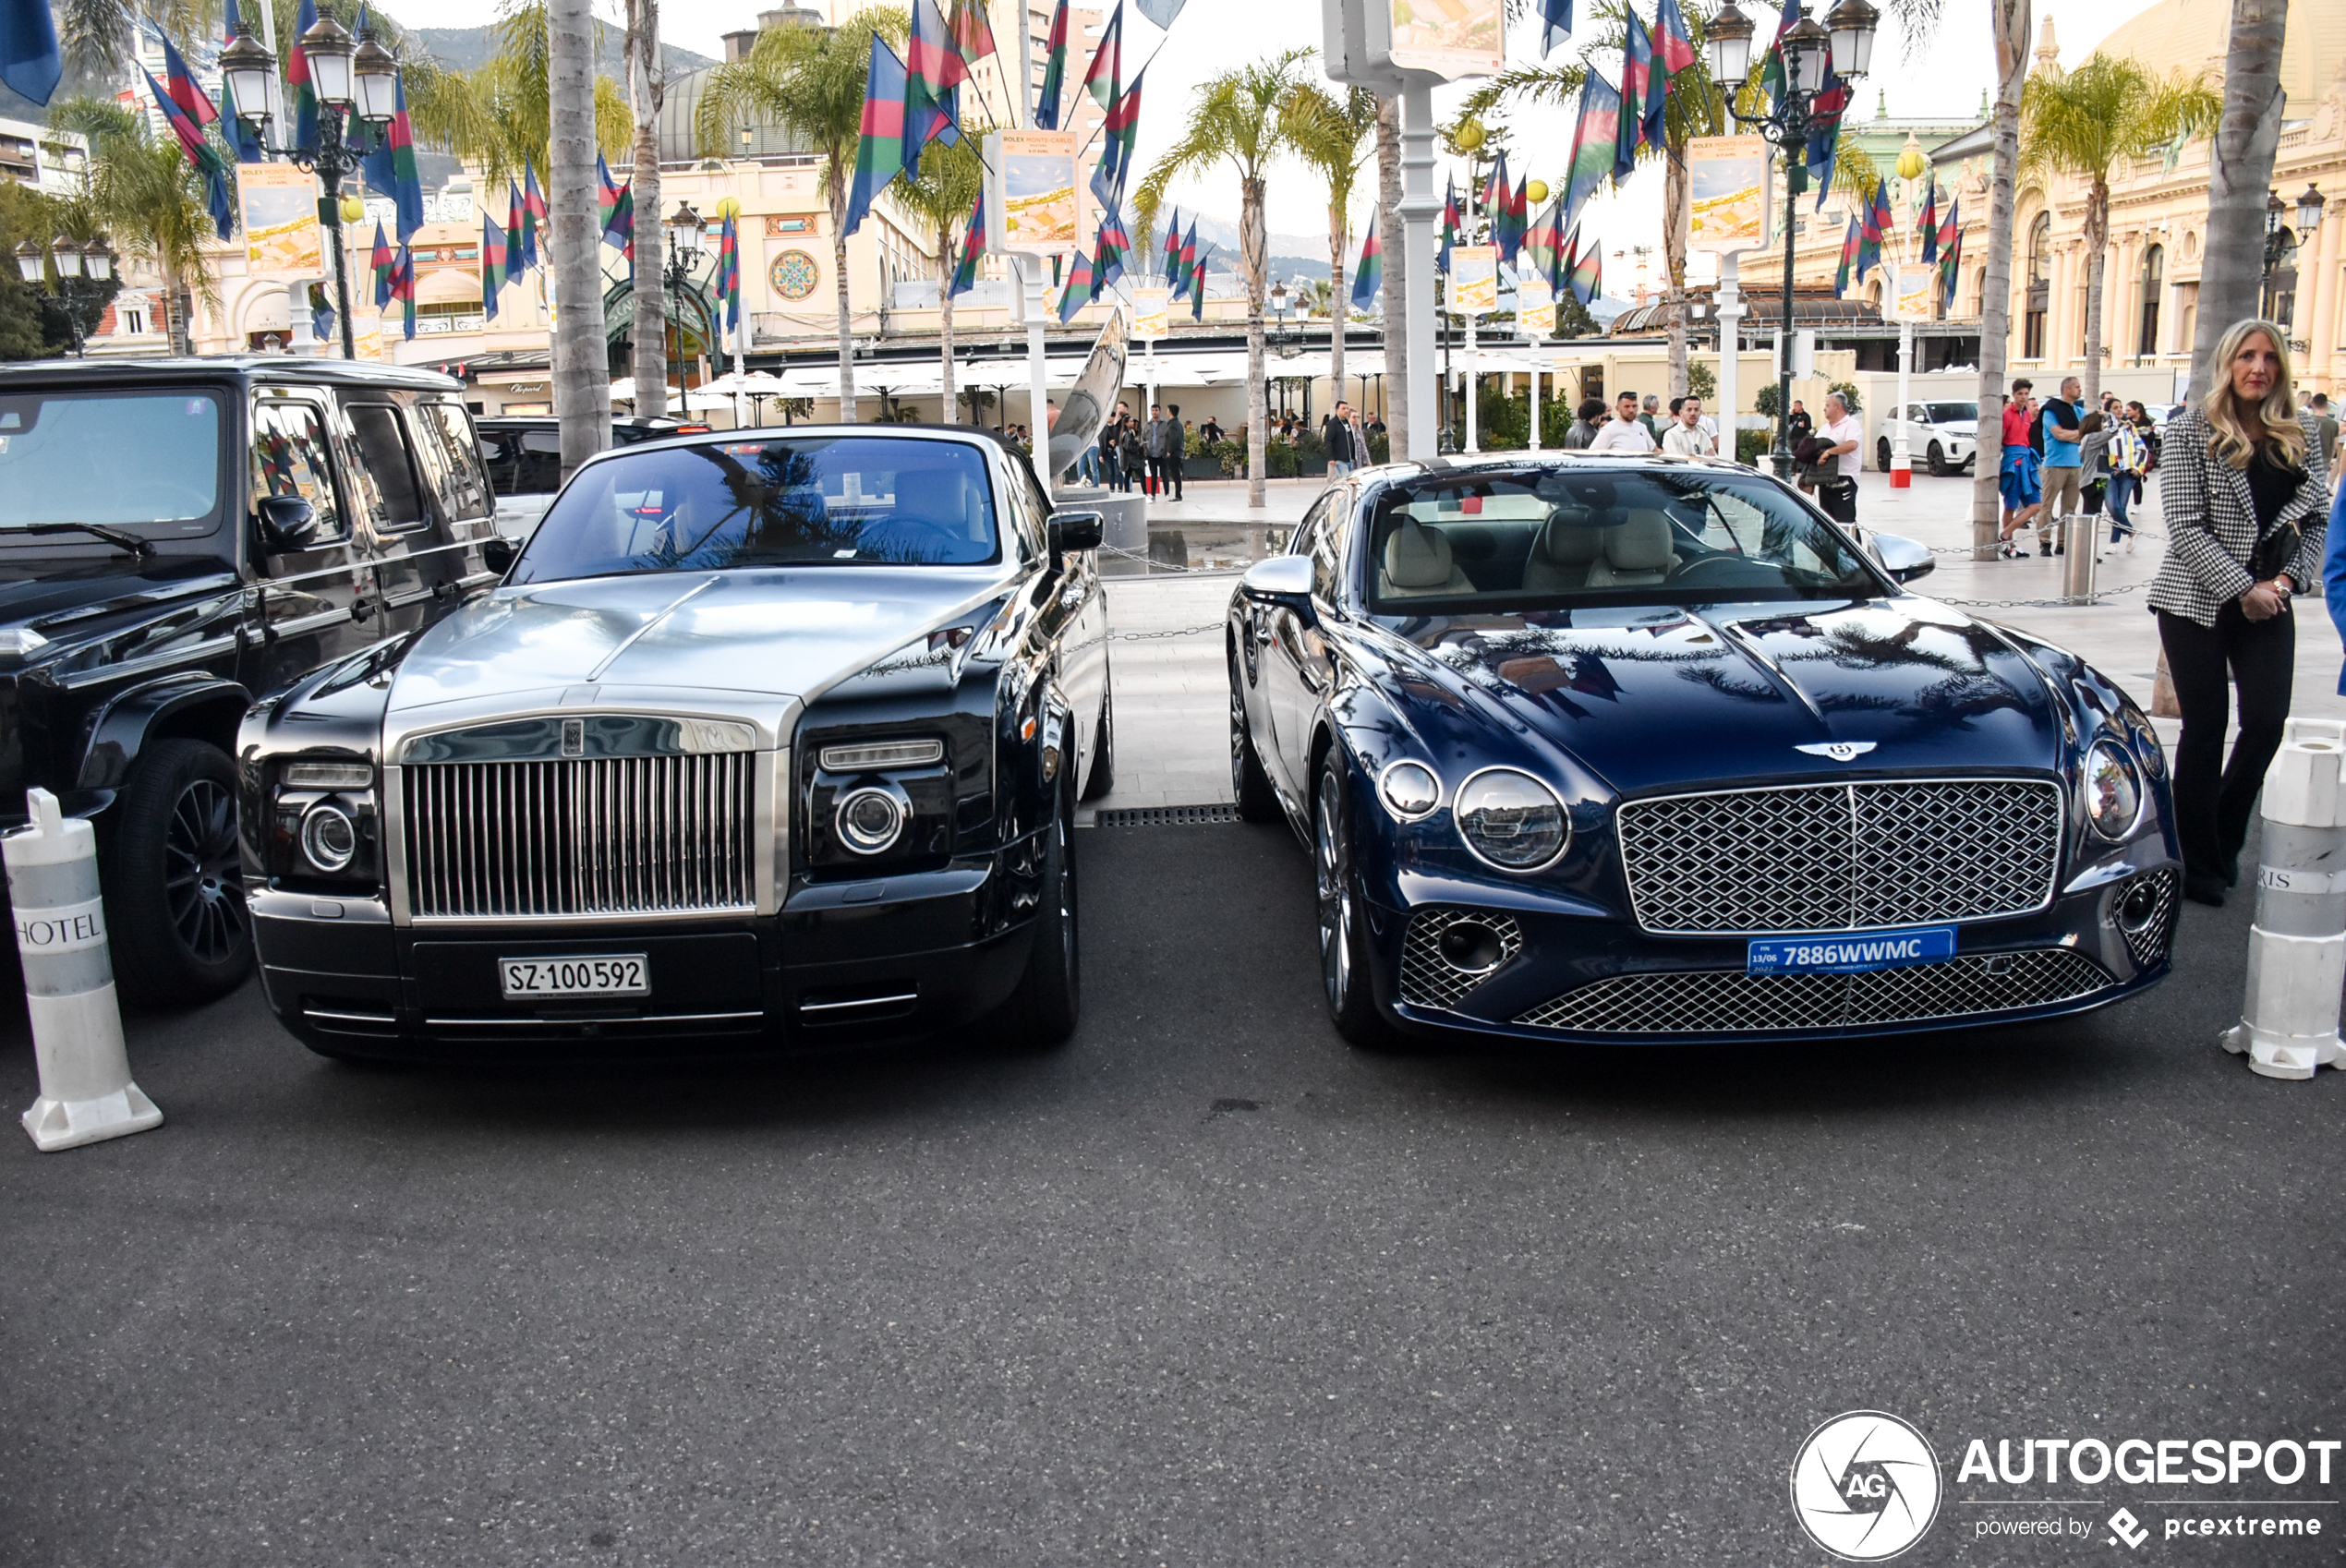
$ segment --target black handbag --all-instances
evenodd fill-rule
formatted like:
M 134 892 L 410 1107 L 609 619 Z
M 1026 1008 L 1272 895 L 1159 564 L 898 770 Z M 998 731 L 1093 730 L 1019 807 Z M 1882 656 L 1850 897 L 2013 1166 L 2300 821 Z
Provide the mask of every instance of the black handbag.
M 2268 582 L 2280 577 L 2297 556 L 2303 541 L 2303 533 L 2296 524 L 2285 522 L 2278 525 L 2260 537 L 2252 552 L 2248 569 L 2257 582 Z

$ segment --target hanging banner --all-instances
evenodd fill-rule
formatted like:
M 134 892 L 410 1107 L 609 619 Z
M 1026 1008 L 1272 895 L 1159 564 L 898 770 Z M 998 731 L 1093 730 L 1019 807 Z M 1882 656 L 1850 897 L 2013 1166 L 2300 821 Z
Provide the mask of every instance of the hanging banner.
M 1518 327 L 1528 336 L 1536 339 L 1554 335 L 1556 319 L 1555 301 L 1552 284 L 1545 278 L 1525 277 L 1518 282 Z
M 987 171 L 985 187 L 988 254 L 1044 257 L 1074 253 L 1082 248 L 1077 192 L 1077 141 L 1073 131 L 997 131 L 986 135 L 985 150 Z
M 1764 249 L 1770 242 L 1770 148 L 1764 138 L 1756 135 L 1694 138 L 1686 144 L 1691 208 L 1687 248 L 1716 253 Z
M 1887 273 L 1883 313 L 1886 319 L 1895 321 L 1928 321 L 1935 319 L 1939 294 L 1939 275 L 1935 266 L 1919 267 L 1884 267 Z
M 1366 0 L 1366 51 L 1371 65 L 1427 73 L 1450 80 L 1499 74 L 1505 67 L 1503 0 Z
M 322 231 L 318 210 L 319 189 L 314 175 L 288 163 L 238 164 L 236 176 L 247 253 L 248 275 L 253 278 L 284 283 L 317 278 L 325 274 Z
M 1171 289 L 1162 285 L 1142 285 L 1132 291 L 1134 318 L 1133 335 L 1142 341 L 1153 343 L 1167 335 Z
M 1449 309 L 1451 313 L 1480 316 L 1496 311 L 1498 251 L 1494 246 L 1459 246 L 1453 248 L 1451 263 Z

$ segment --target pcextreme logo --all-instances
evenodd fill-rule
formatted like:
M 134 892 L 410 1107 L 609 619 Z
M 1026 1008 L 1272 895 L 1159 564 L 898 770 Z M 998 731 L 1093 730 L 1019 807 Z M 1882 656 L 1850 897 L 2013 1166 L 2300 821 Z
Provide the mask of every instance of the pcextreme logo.
M 1936 1453 L 1919 1429 L 1897 1417 L 1876 1411 L 1854 1411 L 1836 1416 L 1817 1428 L 1800 1446 L 1791 1470 L 1791 1496 L 1796 1516 L 1815 1544 L 1839 1559 L 1859 1562 L 1882 1562 L 1899 1555 L 1921 1538 L 1935 1519 L 1941 1501 L 1941 1481 Z

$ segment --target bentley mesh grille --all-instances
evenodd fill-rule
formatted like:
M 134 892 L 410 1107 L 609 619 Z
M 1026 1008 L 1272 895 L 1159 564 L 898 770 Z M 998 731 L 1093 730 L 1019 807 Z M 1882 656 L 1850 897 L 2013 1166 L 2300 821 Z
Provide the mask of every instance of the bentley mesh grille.
M 734 754 L 447 764 L 412 766 L 403 771 L 409 908 L 417 920 L 735 912 L 755 908 L 753 754 Z
M 1458 908 L 1435 908 L 1419 911 L 1412 917 L 1402 952 L 1399 992 L 1403 1003 L 1447 1009 L 1519 953 L 1522 944 L 1519 924 L 1508 915 Z M 1469 922 L 1489 927 L 1499 940 L 1498 961 L 1485 968 L 1469 969 L 1453 963 L 1442 953 L 1441 937 L 1455 925 Z
M 1748 974 L 1739 971 L 1660 971 L 1616 976 L 1577 989 L 1520 1015 L 1516 1022 L 1534 1028 L 1611 1034 L 1687 1034 L 1785 1031 L 1959 1018 L 2076 999 L 2114 983 L 2098 963 L 2072 948 L 2058 947 L 1960 957 L 1950 960 L 1855 974 Z
M 2042 779 L 1987 778 L 1867 782 L 1725 791 L 1626 802 L 1616 814 L 1623 862 L 1639 924 L 1650 931 L 1732 935 L 1873 929 L 2026 913 L 2044 907 L 2051 897 L 2062 837 L 2062 803 L 2059 787 Z
M 2138 967 L 2146 969 L 2166 958 L 2176 923 L 2178 874 L 2171 869 L 2150 873 L 2142 881 L 2153 888 L 2154 909 L 2150 916 L 2138 929 L 2129 930 L 2122 922 L 2121 932 L 2130 954 Z M 2121 899 L 2131 888 L 2131 885 L 2121 892 Z

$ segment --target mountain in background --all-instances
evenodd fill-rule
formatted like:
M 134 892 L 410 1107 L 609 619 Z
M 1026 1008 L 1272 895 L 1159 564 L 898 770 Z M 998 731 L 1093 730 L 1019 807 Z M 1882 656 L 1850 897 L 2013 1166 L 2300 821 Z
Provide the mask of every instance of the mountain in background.
M 1324 235 L 1316 237 L 1274 233 L 1268 234 L 1269 248 L 1266 283 L 1281 279 L 1326 280 L 1330 275 Z M 1210 271 L 1239 271 L 1239 225 L 1210 214 L 1181 209 L 1179 216 L 1185 235 L 1194 216 L 1201 253 L 1213 247 Z
M 470 71 L 488 62 L 499 46 L 499 29 L 493 25 L 468 29 L 415 28 L 406 30 L 412 44 L 419 45 L 442 66 L 458 71 Z M 622 74 L 624 29 L 603 24 L 596 28 L 597 72 L 619 79 Z M 716 65 L 717 60 L 671 45 L 662 44 L 661 53 L 665 72 L 671 76 Z

